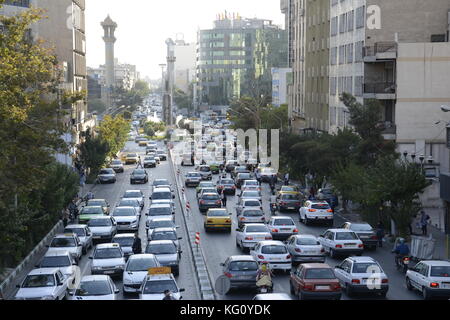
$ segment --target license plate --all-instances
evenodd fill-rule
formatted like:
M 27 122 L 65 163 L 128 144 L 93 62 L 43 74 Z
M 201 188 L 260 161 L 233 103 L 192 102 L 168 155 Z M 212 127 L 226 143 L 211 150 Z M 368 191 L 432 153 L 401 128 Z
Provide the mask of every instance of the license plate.
M 444 289 L 450 289 L 450 284 L 446 284 L 444 283 L 440 286 Z
M 106 271 L 103 273 L 108 274 L 112 274 L 115 272 L 113 271 Z
M 345 247 L 352 247 L 356 245 L 357 244 L 352 244 L 354 243 L 350 244 L 344 244 Z
M 235 276 L 237 277 L 233 277 L 233 279 L 242 280 L 246 280 L 250 278 L 247 276 Z
M 295 207 L 288 207 L 288 210 L 295 210 Z
M 291 229 L 287 228 L 283 228 L 279 230 L 283 231 L 291 231 Z
M 261 288 L 260 291 L 262 293 L 267 293 L 268 292 L 267 288 Z
M 326 286 L 316 286 L 316 288 L 315 286 L 316 290 L 329 290 L 330 288 L 330 286 L 328 285 L 324 285 Z

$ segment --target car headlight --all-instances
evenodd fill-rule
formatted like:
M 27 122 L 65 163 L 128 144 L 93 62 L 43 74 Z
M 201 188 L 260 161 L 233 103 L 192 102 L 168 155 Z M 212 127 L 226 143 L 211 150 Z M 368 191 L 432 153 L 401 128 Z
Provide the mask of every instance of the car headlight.
M 103 268 L 98 266 L 94 266 L 93 265 L 92 270 L 100 270 Z
M 113 268 L 121 269 L 124 269 L 124 265 L 118 265 Z
M 172 266 L 178 265 L 178 262 L 176 261 L 172 261 L 174 262 L 171 262 L 167 265 L 174 265 Z
M 42 300 L 55 300 L 55 297 L 50 295 L 46 296 L 45 296 L 40 299 Z

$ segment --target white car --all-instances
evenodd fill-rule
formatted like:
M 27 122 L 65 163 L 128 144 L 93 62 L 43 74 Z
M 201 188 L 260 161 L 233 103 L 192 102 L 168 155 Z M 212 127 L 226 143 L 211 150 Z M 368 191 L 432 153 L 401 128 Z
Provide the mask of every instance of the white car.
M 135 237 L 134 233 L 124 233 L 120 234 L 116 234 L 112 240 L 112 243 L 115 243 L 119 244 L 123 252 L 126 259 L 128 259 L 133 253 L 132 247 L 134 242 Z
M 350 255 L 355 254 L 360 256 L 363 252 L 364 248 L 363 242 L 359 238 L 355 232 L 345 229 L 328 229 L 324 234 L 319 236 L 319 241 L 325 250 L 329 254 L 332 259 L 339 255 Z
M 313 221 L 317 221 L 324 222 L 331 226 L 333 225 L 334 217 L 333 211 L 329 205 L 326 201 L 306 201 L 304 205 L 300 208 L 299 213 L 299 220 L 306 225 Z
M 286 242 L 288 250 L 292 257 L 293 264 L 305 262 L 325 263 L 325 251 L 324 249 L 316 237 L 312 235 L 292 235 Z
M 261 186 L 257 180 L 245 180 L 242 186 L 241 185 L 241 190 L 244 191 L 248 189 L 249 190 L 254 190 L 261 191 Z
M 139 227 L 139 219 L 140 215 L 139 214 L 134 207 L 118 207 L 113 211 L 112 216 L 117 224 L 117 231 L 138 231 Z
M 241 227 L 246 224 L 257 223 L 265 223 L 266 221 L 265 215 L 262 209 L 258 208 L 247 207 L 242 210 L 240 214 L 238 214 L 238 226 Z
M 212 180 L 212 173 L 209 165 L 202 165 L 197 168 L 197 169 L 201 176 L 202 176 L 202 180 Z
M 16 300 L 62 300 L 67 298 L 68 292 L 68 280 L 58 268 L 43 268 L 32 270 L 25 278 L 21 285 L 16 286 L 19 289 L 14 298 Z
M 406 285 L 409 291 L 415 289 L 421 292 L 425 300 L 435 297 L 444 297 L 448 299 L 450 298 L 450 261 L 430 260 L 428 261 L 421 261 L 413 268 L 407 271 L 406 276 Z
M 173 208 L 174 209 L 175 209 L 174 204 L 175 195 L 173 194 L 171 189 L 166 187 L 157 187 L 159 188 L 155 188 L 150 198 L 152 206 L 154 204 L 168 204 L 166 203 L 172 204 Z
M 146 213 L 147 218 L 146 225 L 147 226 L 149 226 L 150 222 L 155 219 L 165 218 L 169 218 L 173 221 L 175 221 L 175 217 L 173 209 L 173 206 L 170 204 L 164 203 L 162 204 L 152 204 L 149 209 L 148 213 Z
M 51 253 L 47 252 L 38 265 L 34 266 L 38 269 L 43 268 L 59 268 L 63 275 L 67 278 L 69 283 L 75 284 L 77 280 L 77 264 L 70 253 L 70 252 L 66 251 L 64 252 L 55 252 Z
M 269 229 L 265 224 L 247 224 L 236 230 L 236 246 L 241 248 L 244 252 L 247 248 L 248 249 L 254 248 L 256 244 L 260 241 L 271 240 L 273 239 Z
M 86 254 L 89 249 L 92 249 L 93 245 L 93 236 L 91 231 L 87 225 L 83 225 L 79 224 L 81 225 L 67 225 L 64 230 L 64 233 L 73 233 L 77 235 L 82 245 L 82 254 Z
M 118 207 L 134 207 L 135 209 L 139 214 L 140 215 L 142 211 L 142 207 L 140 206 L 140 202 L 136 199 L 121 199 L 117 205 L 115 206 Z
M 143 282 L 148 274 L 148 269 L 158 267 L 161 265 L 155 255 L 151 254 L 138 254 L 130 257 L 126 264 L 125 269 L 123 273 L 123 289 L 124 293 L 137 293 L 139 292 Z
M 262 202 L 262 196 L 260 191 L 252 190 L 244 190 L 246 191 L 242 191 L 239 197 L 241 199 L 256 199 Z
M 88 222 L 88 226 L 93 234 L 93 240 L 102 240 L 111 241 L 114 236 L 116 235 L 117 231 L 117 224 L 113 217 L 105 216 L 100 216 L 102 217 L 93 218 Z
M 292 267 L 292 263 L 291 256 L 288 251 L 286 246 L 283 242 L 279 241 L 261 241 L 250 251 L 250 255 L 254 257 L 257 262 L 260 263 L 267 262 L 270 269 L 279 270 L 290 271 Z
M 82 254 L 82 245 L 77 235 L 72 233 L 56 235 L 53 239 L 48 247 L 47 253 L 51 253 L 64 252 L 68 251 L 72 256 L 77 263 L 78 263 L 81 258 Z
M 389 281 L 387 276 L 377 261 L 370 257 L 349 257 L 340 264 L 335 267 L 334 272 L 341 285 L 350 297 L 355 293 L 375 293 L 385 297 L 389 289 Z
M 145 203 L 144 202 L 144 195 L 142 191 L 138 190 L 127 190 L 122 198 L 123 199 L 134 199 L 138 200 L 141 208 L 143 208 Z
M 157 218 L 148 220 L 146 224 L 147 236 L 149 237 L 154 230 L 158 228 L 179 228 L 179 226 L 176 226 L 174 221 L 173 221 L 172 217 L 168 218 Z
M 75 300 L 79 301 L 84 300 L 98 300 L 102 301 L 113 300 L 119 300 L 117 295 L 121 292 L 115 285 L 110 276 L 104 275 L 89 275 L 83 277 L 78 287 L 71 294 L 71 300 Z
M 173 297 L 177 300 L 181 300 L 182 298 L 181 293 L 186 290 L 183 288 L 179 288 L 173 275 L 171 274 L 164 274 L 160 275 L 148 275 L 145 280 L 141 288 L 139 296 L 140 300 L 152 300 L 161 301 L 164 297 L 164 291 L 169 290 L 172 292 Z
M 110 275 L 111 277 L 116 276 L 122 276 L 125 265 L 125 260 L 123 252 L 119 244 L 115 243 L 110 243 L 106 244 L 101 244 L 97 245 L 92 256 L 89 258 L 92 259 L 91 272 L 92 275 L 99 274 Z
M 245 198 L 243 199 L 239 199 L 236 206 L 236 211 L 238 216 L 241 215 L 241 214 L 243 210 L 248 208 L 253 209 L 258 209 L 262 211 L 263 210 L 261 201 L 258 199 L 251 199 Z
M 272 216 L 268 222 L 267 225 L 272 235 L 273 239 L 280 240 L 285 240 L 291 236 L 297 234 L 299 231 L 294 221 L 291 217 L 285 216 Z

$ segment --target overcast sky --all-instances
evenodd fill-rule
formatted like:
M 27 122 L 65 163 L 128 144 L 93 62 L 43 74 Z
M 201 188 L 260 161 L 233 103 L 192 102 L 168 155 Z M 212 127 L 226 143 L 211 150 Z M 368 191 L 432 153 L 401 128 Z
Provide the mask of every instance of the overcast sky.
M 230 13 L 237 12 L 243 17 L 255 18 L 255 17 L 273 20 L 275 24 L 284 25 L 284 18 L 280 11 L 280 0 L 86 0 L 87 64 L 91 67 L 96 67 L 104 62 L 105 56 L 103 39 L 103 30 L 99 23 L 109 14 L 118 25 L 116 32 L 115 56 L 123 63 L 136 64 L 142 76 L 149 76 L 153 79 L 160 78 L 161 69 L 157 65 L 165 62 L 166 53 L 165 40 L 170 37 L 175 38 L 178 33 L 183 33 L 186 42 L 194 42 L 196 38 L 196 33 L 199 28 L 205 29 L 211 28 L 217 14 L 226 11 Z

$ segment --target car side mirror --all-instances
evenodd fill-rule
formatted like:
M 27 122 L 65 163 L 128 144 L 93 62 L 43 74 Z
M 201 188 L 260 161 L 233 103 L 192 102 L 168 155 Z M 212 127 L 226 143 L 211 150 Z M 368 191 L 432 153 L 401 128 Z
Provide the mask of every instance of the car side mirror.
M 180 237 L 179 236 L 178 240 L 182 240 L 184 238 Z
M 175 199 L 175 195 L 173 195 L 172 198 Z
M 183 288 L 179 289 L 179 292 L 185 292 L 185 290 L 186 289 Z M 180 297 L 180 299 L 181 299 L 181 298 Z
M 218 264 L 223 267 L 226 265 L 223 263 Z
M 120 289 L 116 288 L 114 291 L 115 295 L 116 294 L 120 293 Z
M 89 259 L 93 260 L 93 256 L 90 256 Z
M 35 265 L 35 268 L 40 268 L 40 266 L 39 265 Z
M 324 235 L 319 235 L 320 238 L 324 238 Z

